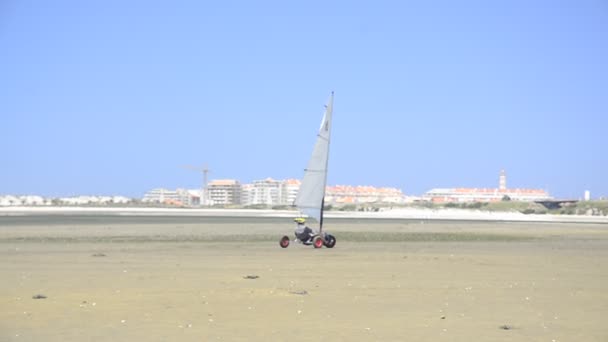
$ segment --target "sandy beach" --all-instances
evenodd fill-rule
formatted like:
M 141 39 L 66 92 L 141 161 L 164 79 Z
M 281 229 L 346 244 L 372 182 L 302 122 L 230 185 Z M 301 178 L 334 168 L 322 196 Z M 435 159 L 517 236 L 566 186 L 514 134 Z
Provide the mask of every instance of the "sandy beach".
M 608 226 L 604 223 L 462 221 L 411 219 L 329 218 L 325 226 L 339 239 L 335 249 L 316 249 L 296 244 L 282 250 L 278 245 L 279 236 L 292 233 L 291 220 L 280 217 L 242 217 L 93 214 L 39 215 L 0 215 L 0 341 L 308 341 L 607 341 L 608 329 L 603 316 L 608 313 Z

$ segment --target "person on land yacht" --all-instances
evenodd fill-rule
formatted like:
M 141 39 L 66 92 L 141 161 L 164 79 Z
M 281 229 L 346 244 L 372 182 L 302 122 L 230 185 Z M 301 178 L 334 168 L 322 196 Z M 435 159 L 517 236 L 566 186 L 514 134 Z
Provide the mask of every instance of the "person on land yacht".
M 314 235 L 313 230 L 305 225 L 305 219 L 301 217 L 299 217 L 294 219 L 294 222 L 296 222 L 296 226 L 295 233 L 296 238 L 305 244 L 309 244 L 312 243 L 312 238 Z

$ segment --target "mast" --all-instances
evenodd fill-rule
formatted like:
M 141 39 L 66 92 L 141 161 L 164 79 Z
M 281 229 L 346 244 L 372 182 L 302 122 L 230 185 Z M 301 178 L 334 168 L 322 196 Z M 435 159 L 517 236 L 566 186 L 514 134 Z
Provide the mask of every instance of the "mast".
M 319 228 L 319 232 L 321 235 L 323 230 L 324 208 L 324 199 L 326 191 L 327 183 L 328 163 L 329 159 L 330 145 L 330 141 L 331 115 L 333 112 L 333 103 L 334 93 L 332 90 L 328 106 L 326 106 L 326 110 L 329 112 L 329 116 L 326 119 L 325 125 L 325 129 L 327 132 L 327 151 L 326 149 L 327 156 L 325 160 L 325 174 L 323 188 L 322 192 L 323 194 L 321 203 L 320 214 Z
M 322 201 L 320 212 L 319 232 L 321 235 L 322 231 L 324 215 L 324 198 Z

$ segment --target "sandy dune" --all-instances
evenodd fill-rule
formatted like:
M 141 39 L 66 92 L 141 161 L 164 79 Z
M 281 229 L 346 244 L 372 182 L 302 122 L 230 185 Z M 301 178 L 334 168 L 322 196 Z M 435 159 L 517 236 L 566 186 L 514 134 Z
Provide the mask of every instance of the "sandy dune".
M 288 220 L 277 218 L 211 218 L 157 217 L 111 218 L 102 215 L 82 217 L 0 217 L 0 341 L 303 341 L 310 340 L 343 341 L 608 341 L 608 325 L 603 321 L 608 311 L 608 226 L 600 224 L 544 223 L 440 222 L 394 220 L 334 219 L 326 223 L 339 241 L 333 250 L 293 245 L 286 249 L 279 248 L 277 238 L 292 231 Z M 45 295 L 46 299 L 32 299 L 37 294 Z

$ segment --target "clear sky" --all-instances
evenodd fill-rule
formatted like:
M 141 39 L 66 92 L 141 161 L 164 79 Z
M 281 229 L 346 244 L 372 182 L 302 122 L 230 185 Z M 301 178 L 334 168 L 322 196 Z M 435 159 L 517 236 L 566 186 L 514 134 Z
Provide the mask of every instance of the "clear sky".
M 0 9 L 0 194 L 39 194 L 49 196 L 85 194 L 118 194 L 138 197 L 153 187 L 200 187 L 201 175 L 180 166 L 209 164 L 211 179 L 234 178 L 244 182 L 266 178 L 300 178 L 308 159 L 329 93 L 335 91 L 334 118 L 328 183 L 399 187 L 407 194 L 420 194 L 434 187 L 497 187 L 500 168 L 507 171 L 509 187 L 543 188 L 556 197 L 580 197 L 589 189 L 593 197 L 608 196 L 608 4 L 607 0 L 421 1 L 123 1 L 53 1 L 1 0 Z

